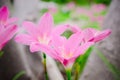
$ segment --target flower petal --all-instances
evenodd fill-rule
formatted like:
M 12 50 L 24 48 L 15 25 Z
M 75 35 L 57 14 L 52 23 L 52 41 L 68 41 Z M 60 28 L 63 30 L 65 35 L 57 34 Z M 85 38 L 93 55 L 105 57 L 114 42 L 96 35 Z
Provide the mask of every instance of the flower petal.
M 68 28 L 68 26 L 66 25 L 61 25 L 57 26 L 53 29 L 52 34 L 52 35 L 56 34 L 54 35 L 60 35 L 65 32 Z
M 99 33 L 93 38 L 89 41 L 96 42 L 97 42 L 103 39 L 109 35 L 111 34 L 111 30 L 108 29 L 108 30 L 103 31 Z
M 23 26 L 29 34 L 35 38 L 36 37 L 38 37 L 38 33 L 39 35 L 38 30 L 35 24 L 31 22 L 27 21 L 26 20 L 23 24 Z
M 7 28 L 7 26 L 15 23 L 18 19 L 19 18 L 14 18 L 16 17 L 13 18 L 9 18 L 6 23 L 5 25 Z
M 15 37 L 15 41 L 19 43 L 26 44 L 24 45 L 29 45 L 33 42 L 35 42 L 35 38 L 34 40 L 30 35 L 24 34 L 19 34 Z
M 65 45 L 66 47 L 67 52 L 70 53 L 69 51 L 71 51 L 71 52 L 76 49 L 76 46 L 77 48 L 80 44 L 83 38 L 83 36 L 80 32 L 76 32 L 78 33 L 74 33 L 73 36 L 72 34 L 66 43 Z
M 69 25 L 70 30 L 74 33 L 79 32 L 83 31 L 77 26 L 71 26 Z
M 75 51 L 76 54 L 73 54 L 75 55 L 71 58 L 75 58 L 82 54 L 84 54 L 87 49 L 95 43 L 92 42 L 87 42 L 83 44 L 76 50 L 76 53 Z
M 55 47 L 63 46 L 63 44 L 65 44 L 67 40 L 66 39 L 64 36 L 57 35 L 53 35 L 52 38 L 51 42 L 50 43 Z
M 0 8 L 0 24 L 3 24 L 1 25 L 5 24 L 9 16 L 9 12 L 7 7 L 6 6 L 2 6 L 4 7 Z
M 2 32 L 0 35 L 0 43 L 5 43 L 13 37 L 17 30 L 18 29 L 16 25 L 11 25 L 13 26 L 10 26 L 3 31 Z
M 84 40 L 85 42 L 88 41 L 93 38 L 95 34 L 97 31 L 96 30 L 91 28 L 86 28 L 88 29 L 83 30 L 82 34 L 84 35 Z
M 50 56 L 53 58 L 57 59 L 56 56 L 57 56 L 54 52 L 50 46 L 37 43 L 32 43 L 30 46 L 30 51 L 32 52 L 41 51 Z
M 53 19 L 51 15 L 49 13 L 45 13 L 41 18 L 38 25 L 40 33 L 43 35 L 47 35 L 51 34 L 52 29 L 54 22 L 53 24 Z

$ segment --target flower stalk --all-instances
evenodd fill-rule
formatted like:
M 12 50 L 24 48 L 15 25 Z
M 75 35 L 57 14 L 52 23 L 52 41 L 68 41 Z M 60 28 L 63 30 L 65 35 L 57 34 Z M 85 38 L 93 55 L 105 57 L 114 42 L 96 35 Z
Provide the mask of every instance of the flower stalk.
M 75 76 L 74 80 L 78 80 L 79 76 L 79 74 L 77 70 L 75 72 Z
M 43 62 L 45 75 L 45 80 L 49 80 L 48 77 L 47 69 L 46 62 L 46 55 L 47 54 L 43 53 Z
M 72 80 L 71 77 L 71 69 L 66 69 L 67 80 Z

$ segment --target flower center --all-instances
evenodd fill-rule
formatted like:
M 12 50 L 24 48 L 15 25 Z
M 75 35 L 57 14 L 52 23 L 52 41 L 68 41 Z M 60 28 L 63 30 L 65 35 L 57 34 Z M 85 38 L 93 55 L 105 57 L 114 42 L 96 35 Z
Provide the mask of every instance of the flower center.
M 48 44 L 50 40 L 48 37 L 44 36 L 42 37 L 38 37 L 38 41 L 42 44 L 48 45 Z

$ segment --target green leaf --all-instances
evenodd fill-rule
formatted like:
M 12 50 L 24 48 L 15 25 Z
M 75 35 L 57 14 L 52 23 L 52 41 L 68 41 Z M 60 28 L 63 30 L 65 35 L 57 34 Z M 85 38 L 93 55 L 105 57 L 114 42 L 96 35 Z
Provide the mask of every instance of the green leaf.
M 17 80 L 26 73 L 24 72 L 26 71 L 21 71 L 15 75 L 12 80 Z
M 79 56 L 76 60 L 75 64 L 74 65 L 74 69 L 73 67 L 75 74 L 74 72 L 75 76 L 79 77 L 83 71 L 89 56 L 91 53 L 93 49 L 93 47 L 90 47 L 85 53 L 84 55 Z

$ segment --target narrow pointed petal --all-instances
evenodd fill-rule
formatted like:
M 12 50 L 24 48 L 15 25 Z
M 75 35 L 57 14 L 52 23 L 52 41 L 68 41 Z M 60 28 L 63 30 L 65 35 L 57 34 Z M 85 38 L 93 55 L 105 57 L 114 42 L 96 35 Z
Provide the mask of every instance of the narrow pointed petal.
M 60 35 L 64 33 L 69 27 L 70 26 L 64 25 L 61 25 L 57 26 L 53 29 L 52 34 L 55 35 L 53 34 L 57 35 Z
M 13 26 L 10 26 L 3 31 L 0 35 L 0 43 L 4 43 L 10 40 L 14 35 L 17 31 L 17 29 L 18 29 L 16 25 L 11 25 Z
M 79 32 L 83 31 L 77 26 L 71 26 L 69 27 L 70 29 L 73 33 Z
M 91 28 L 86 28 L 88 29 L 83 30 L 82 34 L 84 35 L 84 40 L 85 42 L 88 41 L 93 38 L 95 34 L 97 31 Z
M 76 33 L 70 36 L 70 37 L 66 43 L 66 47 L 67 51 L 71 51 L 75 49 L 76 49 L 76 46 L 77 48 L 80 44 L 83 38 L 83 35 L 79 32 L 77 33 Z
M 15 37 L 15 41 L 22 44 L 29 45 L 34 41 L 35 41 L 30 35 L 24 34 L 19 34 Z
M 38 37 L 38 33 L 39 35 L 38 30 L 35 24 L 31 22 L 27 21 L 26 20 L 23 24 L 23 26 L 28 33 L 32 36 L 34 37 Z
M 12 25 L 10 24 L 15 24 L 15 22 L 19 19 L 17 18 L 9 18 L 6 23 L 5 26 Z
M 47 35 L 51 34 L 52 29 L 54 22 L 53 24 L 53 19 L 51 15 L 49 13 L 45 13 L 41 18 L 38 25 L 40 33 L 43 35 L 46 34 Z
M 94 44 L 93 42 L 88 42 L 86 43 L 85 43 L 79 47 L 76 51 L 76 54 L 72 57 L 74 58 L 79 56 L 80 55 L 85 53 L 88 48 Z
M 111 30 L 108 29 L 108 30 L 103 31 L 99 33 L 93 38 L 89 41 L 96 42 L 97 42 L 103 39 L 109 35 L 111 34 Z
M 2 6 L 4 7 L 0 8 L 0 24 L 3 24 L 1 25 L 5 24 L 5 23 L 7 20 L 9 16 L 9 12 L 7 7 L 6 6 Z

